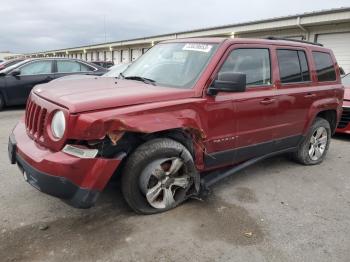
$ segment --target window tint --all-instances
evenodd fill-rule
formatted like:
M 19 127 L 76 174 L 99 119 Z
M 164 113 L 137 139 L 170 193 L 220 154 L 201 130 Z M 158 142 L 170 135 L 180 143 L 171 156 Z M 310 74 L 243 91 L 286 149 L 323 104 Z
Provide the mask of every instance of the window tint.
M 70 73 L 86 71 L 93 71 L 89 67 L 81 63 L 74 61 L 66 61 L 62 60 L 64 61 L 57 61 L 57 72 L 62 73 Z
M 237 49 L 231 52 L 231 53 L 220 70 L 219 74 L 229 72 L 242 73 L 246 74 L 247 84 L 248 86 L 263 85 L 271 85 L 271 79 L 270 58 L 268 49 Z
M 321 52 L 313 52 L 313 55 L 316 67 L 317 73 L 318 81 L 322 82 L 325 81 L 335 81 L 336 79 L 336 74 L 335 70 L 330 54 Z
M 277 50 L 278 60 L 279 65 L 281 82 L 284 83 L 292 83 L 310 81 L 310 74 L 306 56 L 304 51 L 290 50 Z
M 52 63 L 51 61 L 36 61 L 23 66 L 23 67 L 20 68 L 21 74 L 22 75 L 28 75 L 45 74 L 49 74 L 53 71 L 51 71 Z

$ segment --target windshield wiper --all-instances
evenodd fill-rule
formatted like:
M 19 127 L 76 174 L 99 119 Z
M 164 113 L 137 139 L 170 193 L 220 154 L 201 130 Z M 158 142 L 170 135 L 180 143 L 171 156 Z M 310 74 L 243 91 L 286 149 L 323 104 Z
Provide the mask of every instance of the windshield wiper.
M 124 75 L 120 74 L 123 78 L 124 79 L 130 80 L 141 81 L 147 84 L 149 84 L 156 85 L 156 81 L 148 78 L 146 78 L 139 76 L 127 76 L 125 77 Z

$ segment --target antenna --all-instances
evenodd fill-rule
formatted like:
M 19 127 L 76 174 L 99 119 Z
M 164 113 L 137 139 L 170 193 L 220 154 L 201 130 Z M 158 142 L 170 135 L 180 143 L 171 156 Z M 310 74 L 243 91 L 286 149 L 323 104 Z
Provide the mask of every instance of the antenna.
M 106 15 L 104 15 L 104 32 L 105 42 L 107 42 L 106 28 Z

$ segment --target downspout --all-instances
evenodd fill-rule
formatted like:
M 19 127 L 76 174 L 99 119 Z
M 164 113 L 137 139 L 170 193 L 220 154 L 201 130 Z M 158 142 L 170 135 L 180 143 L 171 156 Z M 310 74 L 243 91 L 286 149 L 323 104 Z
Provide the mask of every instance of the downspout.
M 307 39 L 305 40 L 309 41 L 309 34 L 310 34 L 308 30 L 304 27 L 301 25 L 301 17 L 299 16 L 298 18 L 297 16 L 297 20 L 296 24 L 300 29 L 306 33 L 306 35 Z

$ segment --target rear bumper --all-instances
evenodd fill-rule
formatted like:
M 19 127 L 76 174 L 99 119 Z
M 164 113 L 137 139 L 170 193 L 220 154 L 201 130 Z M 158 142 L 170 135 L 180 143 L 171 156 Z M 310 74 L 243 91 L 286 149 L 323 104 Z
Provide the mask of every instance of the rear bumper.
M 8 150 L 9 157 L 12 164 L 17 164 L 27 182 L 40 191 L 59 198 L 71 205 L 78 208 L 87 208 L 93 206 L 97 199 L 99 194 L 104 188 L 122 160 L 122 157 L 115 159 L 105 159 L 101 158 L 83 159 L 69 155 L 63 152 L 53 152 L 39 145 L 27 136 L 23 122 L 20 122 L 15 128 L 9 139 Z
M 341 133 L 350 134 L 350 101 L 344 101 L 343 104 L 343 112 L 338 126 L 336 130 L 337 133 Z

